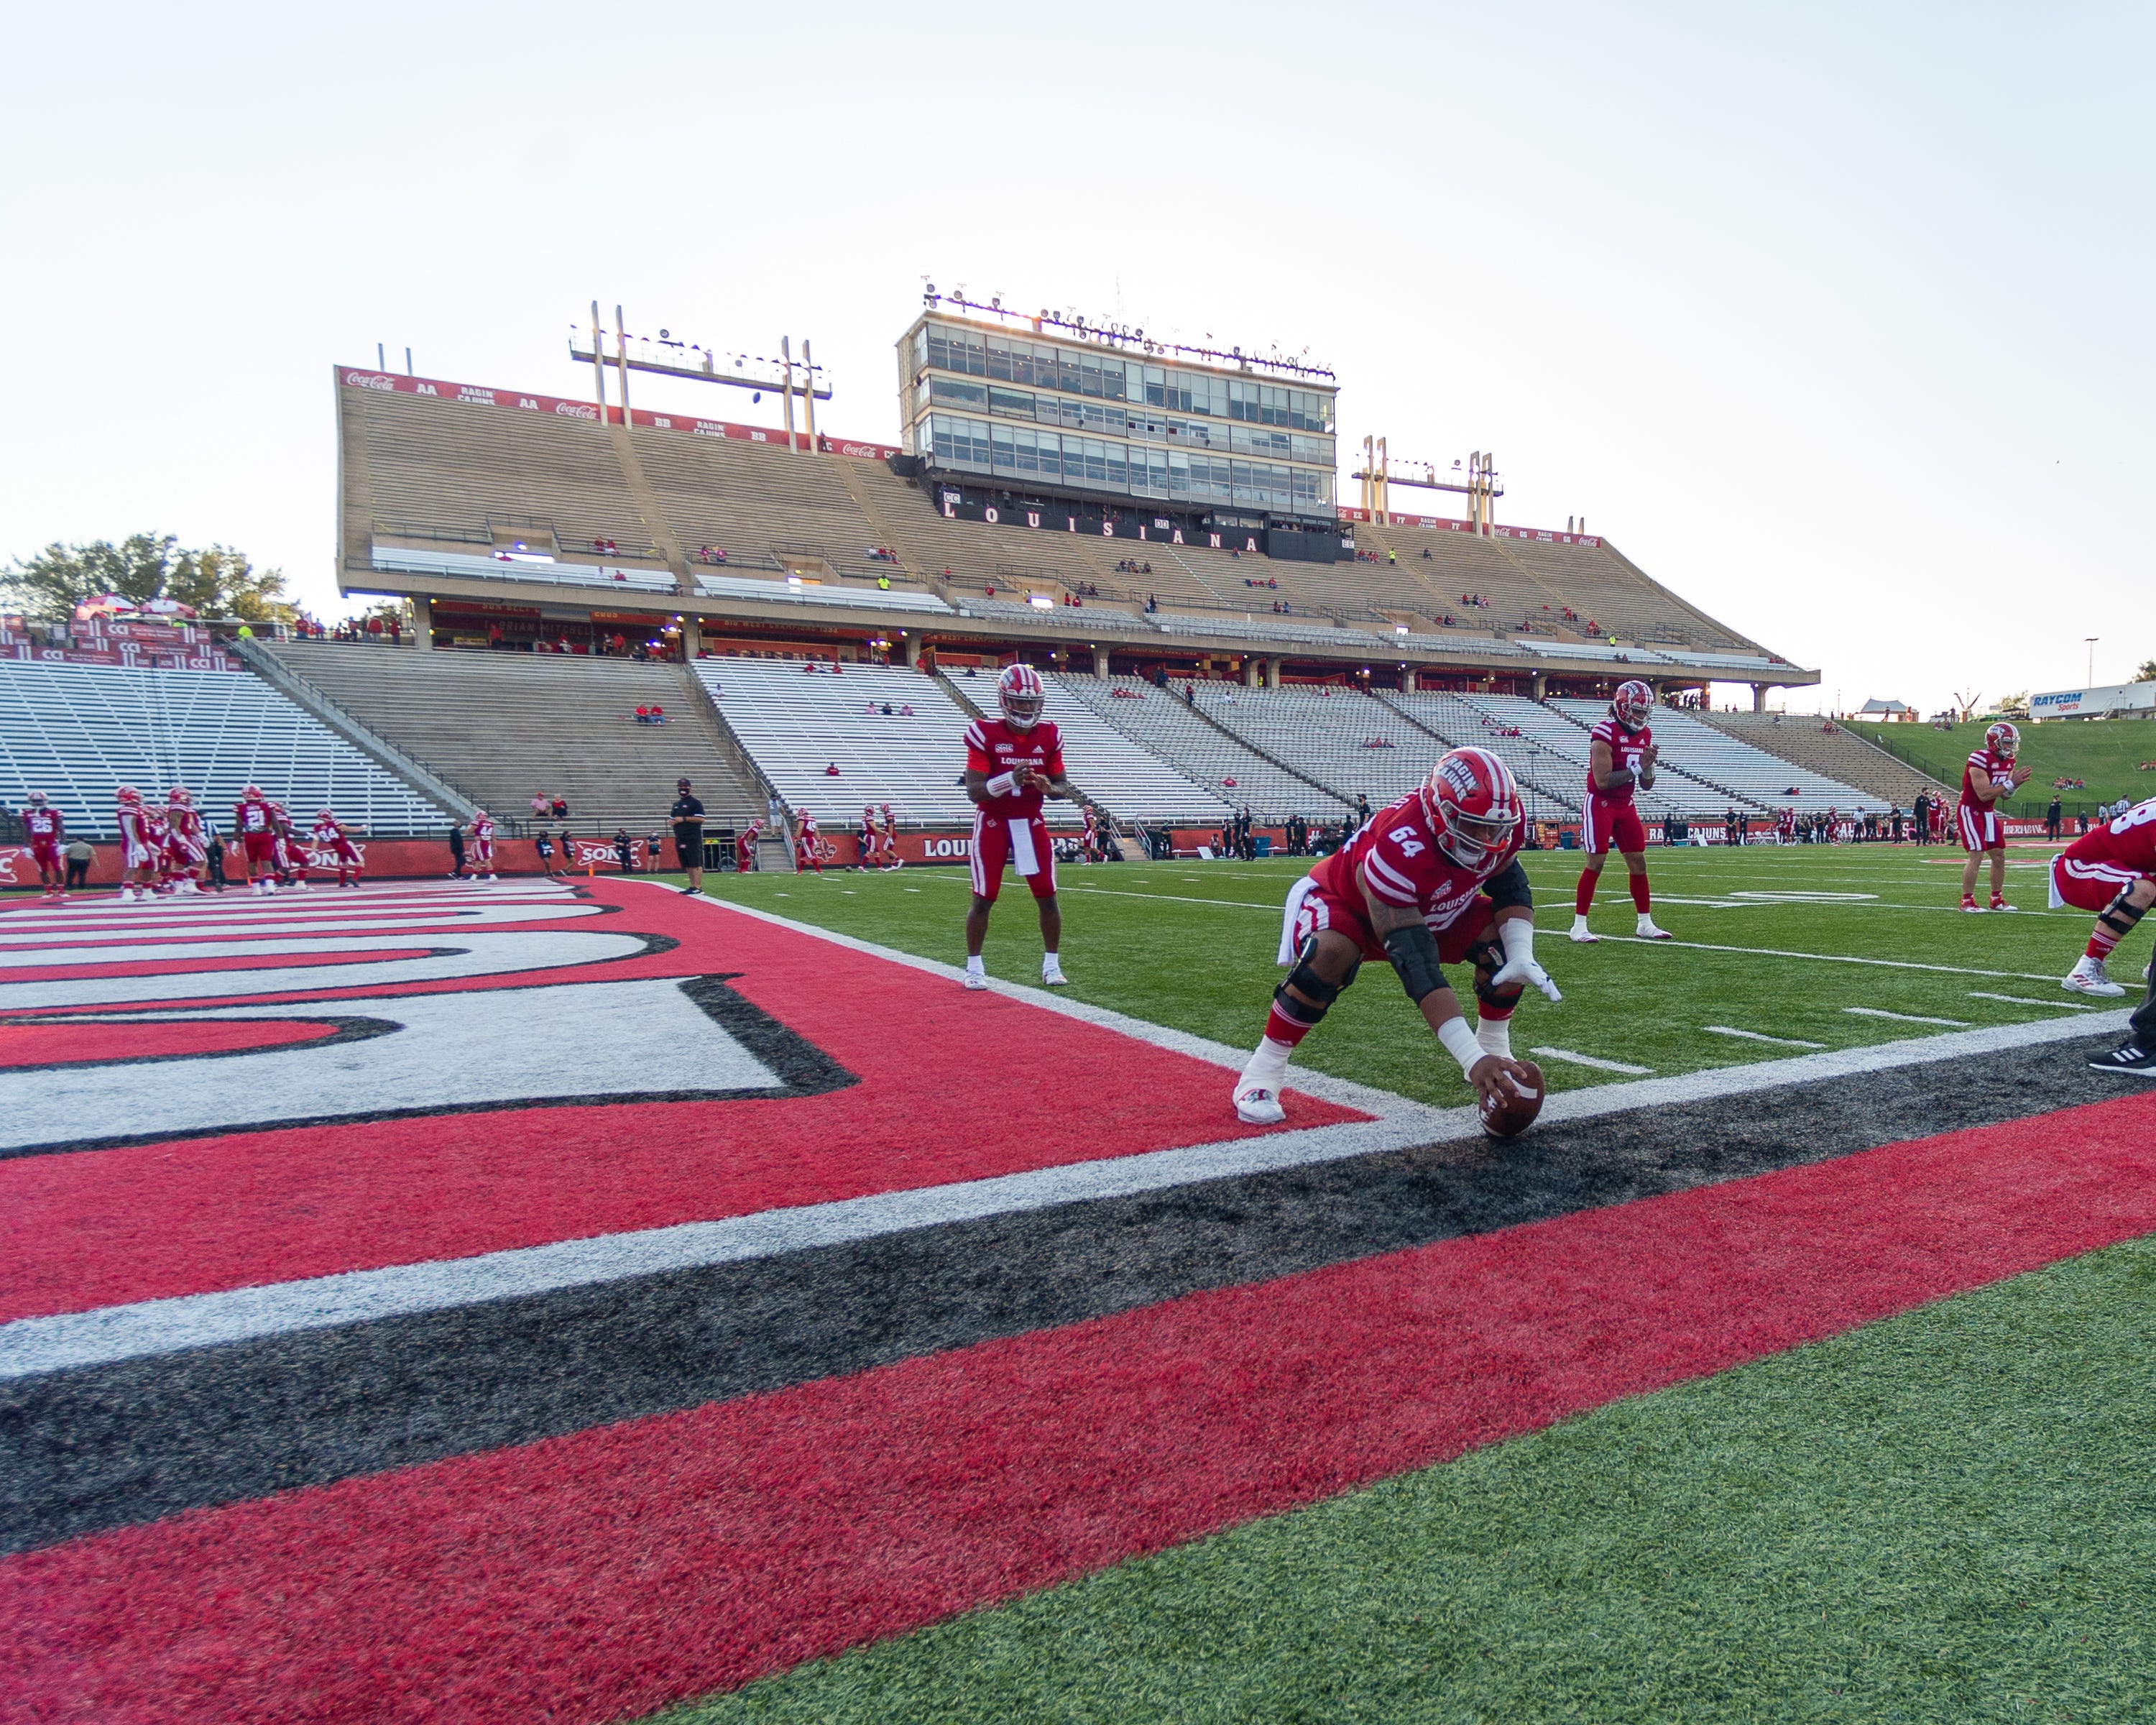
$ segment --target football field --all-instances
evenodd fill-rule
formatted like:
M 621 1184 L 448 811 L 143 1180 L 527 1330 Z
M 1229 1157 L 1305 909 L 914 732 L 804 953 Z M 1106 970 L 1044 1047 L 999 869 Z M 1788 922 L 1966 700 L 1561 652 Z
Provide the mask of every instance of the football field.
M 1562 1055 L 1536 1055 L 1553 1091 L 1905 1040 L 1932 1031 L 2072 1016 L 2092 1003 L 2057 986 L 2080 952 L 2092 920 L 2084 911 L 2046 910 L 2046 850 L 2010 851 L 2007 915 L 1960 913 L 1958 851 L 1880 845 L 1652 850 L 1647 854 L 1657 922 L 1676 937 L 1667 943 L 1638 941 L 1620 858 L 1606 867 L 1590 922 L 1603 941 L 1589 947 L 1567 941 L 1580 862 L 1576 852 L 1523 855 L 1535 895 L 1537 956 L 1565 995 L 1555 1006 L 1530 989 L 1515 1019 L 1514 1050 L 1562 1049 Z M 1075 998 L 1245 1049 L 1255 1043 L 1275 983 L 1283 900 L 1308 860 L 1250 863 L 1116 864 L 1061 868 L 1065 968 Z M 961 963 L 968 879 L 958 869 L 920 869 L 880 874 L 706 875 L 711 895 L 952 963 Z M 1368 966 L 1298 1052 L 1296 1064 L 1444 1106 L 1466 1102 L 1471 1091 L 1383 966 Z M 993 976 L 1037 983 L 1040 938 L 1029 899 L 1012 875 L 994 911 L 984 955 Z M 2112 967 L 2127 981 L 2147 957 L 2138 941 Z
M 1883 847 L 1650 853 L 1666 942 L 1638 942 L 1620 875 L 1606 878 L 1592 947 L 1568 942 L 1576 855 L 1529 855 L 1543 957 L 1566 998 L 1527 997 L 1514 1034 L 1558 1091 L 1530 1133 L 1493 1145 L 1388 967 L 1368 966 L 1291 1068 L 1281 1127 L 1238 1123 L 1227 1096 L 1276 980 L 1280 905 L 1301 864 L 1122 864 L 1063 870 L 1066 990 L 1042 991 L 1032 901 L 1008 883 L 987 943 L 993 989 L 962 989 L 963 871 L 711 876 L 701 900 L 654 878 L 372 882 L 357 891 L 0 906 L 0 1720 L 628 1722 L 2121 1720 L 2156 1716 L 2155 1089 L 2086 1065 L 2119 1039 L 2123 1011 L 2060 991 L 2089 918 L 2045 910 L 2040 851 L 2015 854 L 2007 915 L 1963 916 L 1953 855 Z M 2145 932 L 2113 961 L 2122 981 L 2147 962 Z

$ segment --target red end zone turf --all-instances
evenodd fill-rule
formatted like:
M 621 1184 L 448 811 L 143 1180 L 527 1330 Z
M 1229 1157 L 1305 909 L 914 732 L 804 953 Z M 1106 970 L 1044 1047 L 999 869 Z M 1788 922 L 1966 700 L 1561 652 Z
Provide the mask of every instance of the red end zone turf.
M 669 951 L 617 963 L 398 989 L 427 993 L 658 976 L 731 975 L 729 987 L 859 1076 L 859 1084 L 823 1095 L 780 1100 L 592 1103 L 289 1128 L 0 1161 L 0 1320 L 606 1235 L 1257 1135 L 1235 1118 L 1223 1069 L 998 994 L 968 993 L 951 980 L 728 911 L 629 883 L 597 882 L 592 896 L 622 906 L 623 915 L 562 923 L 579 932 L 656 933 L 680 942 Z M 146 1069 L 145 1083 L 244 1083 L 243 1069 L 213 1061 Z M 1291 1091 L 1289 1128 L 1365 1119 L 1367 1116 Z M 182 1032 L 193 1050 L 224 1046 L 228 1025 Z M 164 1053 L 177 1050 L 170 1026 L 156 1028 Z M 101 1048 L 113 1032 L 86 1029 Z
M 234 1722 L 315 1717 L 611 1720 L 1432 1462 L 1620 1397 L 1707 1373 L 2156 1229 L 2156 1096 L 2143 1095 L 1238 1288 L 739 1401 L 120 1531 L 0 1563 L 0 1619 L 17 1627 L 2 1694 L 16 1716 Z

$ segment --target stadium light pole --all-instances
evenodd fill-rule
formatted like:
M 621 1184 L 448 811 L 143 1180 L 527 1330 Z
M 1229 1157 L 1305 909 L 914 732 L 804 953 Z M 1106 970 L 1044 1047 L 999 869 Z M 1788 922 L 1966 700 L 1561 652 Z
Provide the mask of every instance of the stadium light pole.
M 2093 687 L 2093 648 L 2101 638 L 2090 637 L 2084 639 L 2089 649 L 2087 680 L 2086 686 Z

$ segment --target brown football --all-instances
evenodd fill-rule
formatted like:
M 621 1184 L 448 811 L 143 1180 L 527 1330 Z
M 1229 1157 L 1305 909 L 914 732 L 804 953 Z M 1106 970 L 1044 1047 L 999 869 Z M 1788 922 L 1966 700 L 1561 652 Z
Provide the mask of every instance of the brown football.
M 1525 1086 L 1502 1099 L 1483 1099 L 1478 1106 L 1483 1131 L 1491 1137 L 1502 1140 L 1517 1137 L 1532 1125 L 1540 1112 L 1546 1091 L 1542 1070 L 1532 1061 L 1522 1061 L 1527 1076 Z

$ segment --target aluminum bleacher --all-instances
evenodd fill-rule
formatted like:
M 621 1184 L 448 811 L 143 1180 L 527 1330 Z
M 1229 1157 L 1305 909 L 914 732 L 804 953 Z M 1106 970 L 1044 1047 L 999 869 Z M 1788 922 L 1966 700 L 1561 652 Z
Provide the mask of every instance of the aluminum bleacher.
M 1335 819 L 1347 810 L 1347 802 L 1271 763 L 1250 747 L 1228 736 L 1188 706 L 1179 689 L 1165 691 L 1132 677 L 1065 676 L 1054 680 L 1106 721 L 1184 775 L 1237 805 L 1248 804 L 1261 821 L 1275 822 L 1296 813 L 1314 819 Z M 1199 701 L 1207 700 L 1201 685 Z
M 1663 762 L 1697 775 L 1714 788 L 1701 788 L 1697 796 L 1676 788 L 1674 779 L 1666 776 L 1657 788 L 1683 798 L 1686 807 L 1702 813 L 1717 812 L 1727 806 L 1730 796 L 1750 801 L 1760 809 L 1774 810 L 1792 805 L 1803 813 L 1835 808 L 1843 812 L 1886 811 L 1887 800 L 1732 738 L 1676 709 L 1663 707 L 1656 710 L 1650 721 Z M 1578 726 L 1593 726 L 1608 709 L 1603 702 L 1560 699 L 1548 703 L 1548 708 Z M 1587 733 L 1576 730 L 1584 753 Z
M 1383 806 L 1419 785 L 1445 746 L 1404 719 L 1400 712 L 1356 691 L 1331 686 L 1253 690 L 1217 682 L 1198 686 L 1198 705 L 1208 716 L 1287 766 L 1332 788 L 1348 799 L 1366 795 L 1373 806 Z
M 975 811 L 961 783 L 968 716 L 935 678 L 901 667 L 850 664 L 834 674 L 829 665 L 726 656 L 696 660 L 694 667 L 723 721 L 790 809 L 812 813 L 821 824 L 851 826 L 865 806 L 890 803 L 898 820 L 921 824 L 970 824 Z M 1081 819 L 1074 804 L 1052 801 L 1046 810 L 1051 824 L 1075 824 Z
M 0 800 L 18 809 L 29 789 L 43 789 L 78 835 L 116 838 L 114 791 L 129 783 L 155 800 L 175 783 L 187 785 L 209 820 L 228 825 L 230 806 L 247 783 L 257 783 L 300 817 L 326 805 L 376 835 L 440 834 L 451 817 L 251 673 L 146 670 L 0 660 Z

